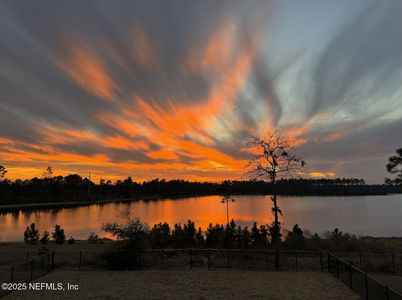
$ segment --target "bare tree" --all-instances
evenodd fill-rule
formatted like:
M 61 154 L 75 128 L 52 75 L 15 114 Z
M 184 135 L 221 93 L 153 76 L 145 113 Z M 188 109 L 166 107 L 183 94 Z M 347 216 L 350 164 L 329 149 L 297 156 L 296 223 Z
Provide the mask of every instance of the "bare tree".
M 276 188 L 277 180 L 284 177 L 294 176 L 298 174 L 305 165 L 305 162 L 299 158 L 292 152 L 293 148 L 292 142 L 284 136 L 280 135 L 278 131 L 274 131 L 266 137 L 255 137 L 252 141 L 248 143 L 250 150 L 254 153 L 254 157 L 249 162 L 247 175 L 252 177 L 254 179 L 266 180 L 272 184 L 273 191 L 271 199 L 273 204 L 272 211 L 274 215 L 274 221 L 271 230 L 271 242 L 276 249 L 279 249 L 280 239 L 280 229 L 279 214 L 283 215 L 277 204 L 277 192 Z M 279 253 L 275 260 L 275 267 L 279 269 Z
M 42 178 L 46 179 L 50 179 L 52 177 L 53 173 L 53 168 L 50 166 L 48 166 L 44 172 L 42 174 Z
M 6 168 L 4 166 L 0 165 L 0 178 L 6 177 L 5 176 L 5 175 L 7 172 Z

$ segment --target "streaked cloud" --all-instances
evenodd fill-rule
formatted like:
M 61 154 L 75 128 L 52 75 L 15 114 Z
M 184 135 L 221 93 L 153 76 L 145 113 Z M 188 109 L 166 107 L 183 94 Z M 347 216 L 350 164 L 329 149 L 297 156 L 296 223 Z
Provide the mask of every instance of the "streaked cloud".
M 238 179 L 243 174 L 248 155 L 244 148 L 251 136 L 277 127 L 293 139 L 299 153 L 308 163 L 307 176 L 365 177 L 370 182 L 381 182 L 385 174 L 386 157 L 400 146 L 402 127 L 401 89 L 402 75 L 402 4 L 397 0 L 378 3 L 357 0 L 351 7 L 345 2 L 300 1 L 297 13 L 288 1 L 218 1 L 157 2 L 153 1 L 87 1 L 79 4 L 68 1 L 42 1 L 40 6 L 30 2 L 4 1 L 0 3 L 0 146 L 0 162 L 9 169 L 8 175 L 13 178 L 39 176 L 47 165 L 52 165 L 58 174 L 77 172 L 84 175 L 91 171 L 95 177 L 116 178 L 130 175 L 139 180 L 159 177 L 198 180 Z

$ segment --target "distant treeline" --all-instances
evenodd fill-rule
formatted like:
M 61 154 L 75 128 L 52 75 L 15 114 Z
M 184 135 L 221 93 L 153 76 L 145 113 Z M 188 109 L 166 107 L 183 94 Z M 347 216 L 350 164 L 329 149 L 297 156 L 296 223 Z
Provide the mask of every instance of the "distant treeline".
M 0 182 L 0 204 L 59 202 L 73 201 L 78 202 L 128 198 L 179 196 L 223 195 L 272 194 L 274 190 L 273 185 L 267 182 L 251 180 L 233 181 L 224 181 L 220 183 L 206 182 L 193 182 L 182 180 L 163 180 L 157 179 L 141 182 L 135 182 L 129 177 L 124 180 L 118 180 L 114 182 L 107 180 L 95 183 L 76 174 L 43 178 L 34 178 L 27 180 L 18 180 L 12 181 L 5 179 Z M 349 178 L 337 178 L 333 179 L 287 179 L 279 180 L 275 188 L 278 195 L 382 195 L 390 193 L 402 193 L 402 185 L 366 185 L 363 179 Z

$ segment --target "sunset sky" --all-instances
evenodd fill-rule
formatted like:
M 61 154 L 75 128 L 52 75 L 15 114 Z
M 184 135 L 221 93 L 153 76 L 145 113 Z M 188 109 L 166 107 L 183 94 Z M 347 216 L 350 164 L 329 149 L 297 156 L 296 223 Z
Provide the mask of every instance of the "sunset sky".
M 85 176 L 90 172 L 95 180 L 124 178 L 131 175 L 135 181 L 155 178 L 201 180 L 241 179 L 249 155 L 245 146 L 252 136 L 277 128 L 297 143 L 296 153 L 307 162 L 305 176 L 328 177 L 363 177 L 370 183 L 382 183 L 386 174 L 385 166 L 387 159 L 402 143 L 402 0 L 289 1 L 181 1 L 62 1 L 44 0 L 36 1 L 2 0 L 0 5 L 0 164 L 8 169 L 7 177 L 12 179 L 39 176 L 49 164 L 54 168 L 55 175 L 73 173 Z

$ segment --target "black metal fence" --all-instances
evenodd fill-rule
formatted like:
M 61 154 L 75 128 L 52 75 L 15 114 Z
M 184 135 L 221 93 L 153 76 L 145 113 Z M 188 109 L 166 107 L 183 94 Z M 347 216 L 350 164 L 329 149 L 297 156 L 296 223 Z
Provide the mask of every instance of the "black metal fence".
M 0 266 L 0 283 L 5 283 L 9 284 L 18 283 L 27 283 L 37 278 L 42 276 L 51 271 L 54 265 L 55 252 L 50 252 L 40 256 L 35 257 L 31 259 L 27 262 L 21 263 L 5 266 Z M 0 290 L 0 297 L 5 295 L 12 291 L 11 287 L 8 289 L 2 286 Z
M 402 254 L 380 253 L 333 253 L 338 257 L 365 272 L 372 273 L 402 275 Z M 270 270 L 274 269 L 274 251 L 256 250 L 192 249 L 195 259 L 199 259 L 200 256 L 207 257 L 209 251 L 212 259 L 216 258 L 216 264 L 221 264 L 222 257 L 229 257 L 229 266 L 235 266 L 239 258 L 240 269 L 253 269 L 253 264 L 249 261 L 255 259 Z M 326 252 L 314 251 L 287 251 L 281 250 L 280 263 L 281 269 L 286 270 L 304 270 L 319 270 L 318 266 L 321 264 L 318 257 L 326 254 Z M 79 265 L 86 268 L 96 268 L 104 266 L 105 260 L 103 257 L 103 251 L 92 251 L 57 251 L 56 256 L 58 265 L 70 266 L 75 268 Z M 0 252 L 0 268 L 5 265 L 12 265 L 28 263 L 29 261 L 42 255 L 36 251 L 17 251 L 15 252 Z M 164 250 L 164 257 L 174 260 L 175 256 L 179 256 L 188 255 L 190 250 L 186 249 L 178 249 L 156 250 L 148 249 L 150 250 L 143 250 L 146 256 L 151 255 L 147 252 L 155 253 L 155 258 L 157 253 Z M 289 267 L 292 263 L 293 269 Z M 259 265 L 258 269 L 263 268 Z M 230 254 L 226 253 L 230 250 Z
M 70 270 L 107 269 L 112 261 L 122 261 L 127 268 L 163 270 L 180 270 L 203 269 L 217 270 L 222 269 L 244 270 L 251 271 L 275 271 L 275 251 L 259 250 L 225 249 L 144 249 L 146 250 L 127 252 L 120 252 L 114 253 L 115 256 L 110 258 L 105 252 L 89 251 L 79 251 L 75 252 L 67 251 L 57 251 L 54 258 L 54 267 Z M 323 271 L 327 270 L 326 252 L 317 251 L 280 251 L 279 258 L 279 271 Z
M 5 265 L 0 264 L 0 283 L 28 282 L 45 274 L 54 268 L 61 268 L 65 270 L 85 270 L 123 268 L 161 270 L 189 270 L 198 269 L 221 270 L 266 271 L 312 271 L 329 272 L 346 284 L 353 290 L 365 299 L 373 299 L 402 300 L 402 296 L 392 289 L 381 283 L 366 272 L 401 274 L 400 256 L 379 254 L 335 254 L 319 251 L 279 251 L 279 269 L 275 269 L 275 257 L 277 253 L 271 250 L 214 249 L 145 249 L 145 250 L 126 252 L 82 251 L 54 251 L 40 256 L 32 257 L 25 253 L 13 258 L 17 263 Z M 10 258 L 6 259 L 3 256 L 3 262 L 11 262 Z M 6 293 L 3 289 L 0 296 Z
M 402 255 L 393 253 L 335 253 L 336 256 L 353 265 L 357 267 L 361 270 L 370 273 L 380 273 L 398 275 L 402 275 Z
M 328 267 L 328 271 L 347 285 L 354 291 L 358 294 L 365 299 L 394 300 L 402 300 L 402 296 L 391 288 L 385 285 L 378 281 L 374 278 L 361 270 L 357 267 L 341 258 L 330 253 L 327 253 Z

